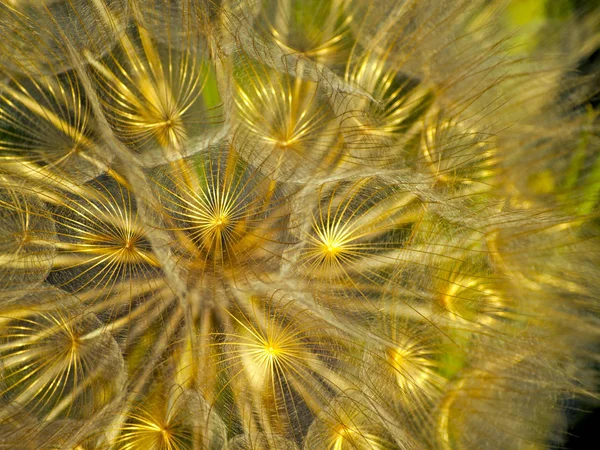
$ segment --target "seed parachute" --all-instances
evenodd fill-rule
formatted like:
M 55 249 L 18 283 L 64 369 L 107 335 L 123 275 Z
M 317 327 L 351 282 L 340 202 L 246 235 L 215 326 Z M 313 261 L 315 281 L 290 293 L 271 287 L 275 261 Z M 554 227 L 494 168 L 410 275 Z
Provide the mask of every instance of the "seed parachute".
M 539 450 L 561 447 L 575 412 L 597 399 L 600 275 L 600 147 L 597 90 L 600 72 L 593 56 L 600 44 L 600 12 L 584 5 L 575 10 L 565 0 L 0 0 L 0 449 L 139 450 Z

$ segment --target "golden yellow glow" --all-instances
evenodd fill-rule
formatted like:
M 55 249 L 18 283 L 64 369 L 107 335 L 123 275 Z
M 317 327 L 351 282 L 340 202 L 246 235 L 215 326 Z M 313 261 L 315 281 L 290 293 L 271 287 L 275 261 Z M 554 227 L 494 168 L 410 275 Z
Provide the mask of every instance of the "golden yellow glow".
M 146 274 L 147 269 L 158 266 L 158 261 L 150 249 L 145 227 L 141 224 L 128 190 L 113 180 L 114 192 L 106 187 L 93 184 L 82 186 L 82 197 L 62 198 L 57 192 L 58 206 L 51 215 L 57 224 L 58 239 L 55 245 L 59 251 L 53 269 L 64 285 L 79 290 L 100 284 L 106 293 L 110 292 L 114 285 L 124 277 Z
M 0 447 L 129 450 L 409 450 L 528 449 L 560 439 L 566 410 L 594 391 L 594 377 L 600 271 L 600 115 L 593 84 L 600 70 L 587 64 L 600 42 L 600 12 L 544 11 L 551 23 L 535 23 L 535 52 L 509 27 L 510 3 L 554 3 L 530 0 L 49 0 L 0 0 Z
M 118 63 L 116 69 L 111 65 L 118 59 L 113 55 L 109 63 L 86 54 L 88 62 L 93 68 L 104 94 L 103 105 L 112 125 L 121 139 L 137 149 L 155 140 L 161 147 L 171 150 L 180 151 L 188 135 L 188 127 L 185 122 L 199 121 L 190 114 L 193 108 L 204 107 L 198 101 L 201 97 L 208 72 L 201 55 L 202 51 L 194 45 L 189 49 L 180 52 L 170 48 L 166 57 L 162 55 L 157 43 L 145 27 L 138 25 L 132 35 L 125 34 L 119 38 L 120 48 L 128 58 Z M 202 116 L 204 111 L 195 110 L 197 117 Z M 189 36 L 190 44 L 199 36 Z
M 337 435 L 327 447 L 327 450 L 384 450 L 390 443 L 383 440 L 375 434 L 361 432 L 358 428 L 353 426 L 342 425 L 335 432 Z
M 403 392 L 409 392 L 421 388 L 431 374 L 431 370 L 427 367 L 428 361 L 417 354 L 402 348 L 389 348 L 386 352 L 388 362 L 395 373 L 396 380 Z
M 183 450 L 187 448 L 187 440 L 192 436 L 189 432 L 183 428 L 181 423 L 176 420 L 163 420 L 146 413 L 128 414 L 128 423 L 121 427 L 121 434 L 118 440 L 120 449 L 127 450 Z
M 59 418 L 84 417 L 95 407 L 100 408 L 110 399 L 111 383 L 119 383 L 120 375 L 118 368 L 118 360 L 114 358 L 115 343 L 102 329 L 101 323 L 90 314 L 80 319 L 75 306 L 72 310 L 52 313 L 34 313 L 4 324 L 0 324 L 0 338 L 4 343 L 0 348 L 0 356 L 4 362 L 0 373 L 1 395 L 9 399 L 13 405 L 26 408 L 29 414 L 34 414 L 41 418 L 52 420 Z M 77 406 L 86 401 L 89 408 L 84 410 Z M 103 349 L 103 353 L 98 353 L 98 349 Z
M 385 374 L 383 378 L 389 390 L 391 400 L 398 402 L 402 408 L 412 411 L 415 416 L 421 414 L 443 389 L 446 381 L 440 373 L 440 344 L 439 332 L 435 327 L 422 324 L 418 325 L 402 317 L 392 317 L 389 322 L 384 324 L 385 333 L 389 335 L 390 345 L 383 349 L 372 363 Z
M 359 277 L 376 278 L 378 283 L 386 281 L 375 268 L 398 260 L 401 250 L 405 245 L 404 239 L 409 239 L 408 229 L 411 223 L 418 219 L 419 213 L 414 195 L 397 190 L 390 186 L 382 187 L 376 178 L 365 178 L 353 183 L 334 183 L 321 185 L 318 194 L 318 204 L 312 215 L 311 230 L 305 234 L 305 246 L 302 250 L 301 262 L 311 276 L 332 278 L 347 284 L 354 284 Z
M 310 1 L 298 0 L 278 0 L 264 8 L 257 25 L 267 34 L 282 48 L 291 53 L 299 53 L 309 58 L 324 62 L 333 62 L 344 57 L 349 45 L 346 40 L 350 37 L 351 30 L 350 25 L 353 20 L 353 0 Z
M 164 168 L 167 184 L 159 179 L 155 180 L 162 193 L 161 198 L 170 231 L 174 233 L 189 256 L 188 260 L 196 269 L 216 271 L 229 275 L 247 266 L 252 259 L 270 258 L 274 255 L 270 250 L 279 247 L 278 237 L 283 228 L 288 213 L 279 195 L 281 187 L 240 157 L 234 144 L 230 143 L 222 152 L 211 154 L 200 160 L 185 160 L 176 165 Z
M 335 142 L 339 134 L 335 129 L 335 118 L 327 97 L 320 93 L 318 84 L 299 75 L 295 77 L 287 73 L 278 73 L 267 66 L 245 58 L 236 83 L 236 110 L 246 131 L 258 158 L 265 160 L 274 177 L 286 177 L 293 171 L 297 174 L 327 161 L 331 162 L 339 152 Z M 302 71 L 301 64 L 295 70 Z
M 330 264 L 336 261 L 340 261 L 348 250 L 347 243 L 352 240 L 347 238 L 347 233 L 341 232 L 337 236 L 335 231 L 327 230 L 323 233 L 322 231 L 317 229 L 316 231 L 319 237 L 322 254 L 324 259 Z
M 342 450 L 345 448 L 354 448 L 353 442 L 359 434 L 358 430 L 354 428 L 345 425 L 341 425 L 337 431 L 335 432 L 338 436 L 334 438 L 332 443 L 328 446 L 327 450 Z
M 234 238 L 233 233 L 232 224 L 236 218 L 234 212 L 236 205 L 228 202 L 219 195 L 221 193 L 215 193 L 217 198 L 210 199 L 208 203 L 204 202 L 193 214 L 190 214 L 190 221 L 195 228 L 190 235 L 203 244 L 207 251 L 215 250 L 222 251 L 221 247 L 224 243 L 229 242 Z M 211 196 L 212 192 L 207 195 Z

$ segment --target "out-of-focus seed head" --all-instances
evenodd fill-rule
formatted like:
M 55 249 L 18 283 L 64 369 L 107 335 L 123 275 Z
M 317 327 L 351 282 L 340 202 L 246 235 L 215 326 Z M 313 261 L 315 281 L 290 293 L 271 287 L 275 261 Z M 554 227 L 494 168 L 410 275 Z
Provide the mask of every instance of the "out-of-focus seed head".
M 409 0 L 0 0 L 0 447 L 13 449 L 246 450 L 406 450 L 539 449 L 560 446 L 573 406 L 594 397 L 598 343 L 600 157 L 593 68 L 584 63 L 599 45 L 599 13 L 556 12 L 552 2 Z M 521 19 L 526 9 L 541 20 L 529 25 Z

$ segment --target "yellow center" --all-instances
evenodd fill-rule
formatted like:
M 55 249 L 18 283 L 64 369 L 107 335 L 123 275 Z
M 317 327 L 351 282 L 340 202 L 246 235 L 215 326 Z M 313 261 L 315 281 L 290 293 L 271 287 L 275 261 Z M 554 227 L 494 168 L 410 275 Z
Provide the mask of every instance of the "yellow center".
M 270 358 L 275 358 L 277 357 L 279 353 L 279 349 L 277 348 L 272 344 L 271 344 L 266 348 L 267 356 Z
M 323 240 L 322 248 L 323 246 L 323 252 L 329 257 L 334 257 L 339 254 L 343 251 L 343 243 L 338 239 L 328 237 Z
M 344 444 L 353 440 L 353 435 L 357 435 L 357 431 L 351 428 L 346 425 L 341 425 L 337 432 L 337 436 L 333 440 L 327 450 L 341 450 L 346 447 Z
M 212 224 L 213 228 L 217 230 L 222 230 L 228 223 L 229 222 L 227 216 L 224 214 L 219 214 L 213 219 Z

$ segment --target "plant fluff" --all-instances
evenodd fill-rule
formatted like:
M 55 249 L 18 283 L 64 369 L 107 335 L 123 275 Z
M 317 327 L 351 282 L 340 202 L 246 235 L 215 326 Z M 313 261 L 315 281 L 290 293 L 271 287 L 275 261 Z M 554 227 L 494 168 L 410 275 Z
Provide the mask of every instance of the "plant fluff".
M 502 1 L 383 0 L 1 0 L 0 13 L 0 449 L 414 450 L 545 449 L 561 443 L 570 406 L 595 393 L 594 362 L 598 362 L 599 226 L 600 162 L 597 115 L 589 100 L 594 93 L 590 76 L 574 70 L 598 45 L 598 23 L 592 14 L 570 17 L 557 26 L 538 29 L 539 45 L 527 47 L 506 21 L 513 5 Z

